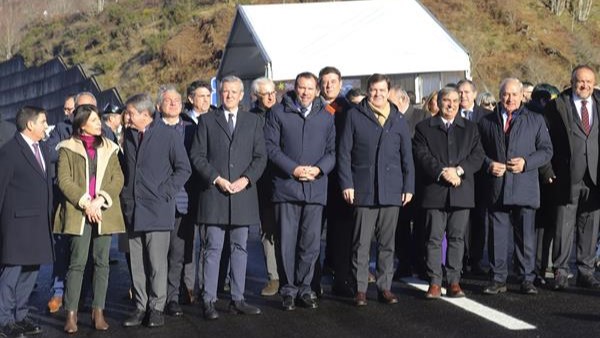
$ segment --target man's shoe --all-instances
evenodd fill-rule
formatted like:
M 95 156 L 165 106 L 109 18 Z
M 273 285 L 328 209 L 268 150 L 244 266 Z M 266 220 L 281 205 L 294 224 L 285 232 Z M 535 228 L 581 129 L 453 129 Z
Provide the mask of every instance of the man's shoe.
M 552 286 L 553 289 L 558 291 L 559 290 L 563 290 L 567 288 L 568 286 L 568 274 L 559 271 L 555 271 L 554 276 L 554 282 Z
M 239 301 L 231 301 L 229 308 L 230 312 L 236 314 L 254 315 L 258 315 L 262 313 L 260 309 L 259 308 L 246 303 L 244 299 Z
M 384 290 L 378 294 L 378 300 L 381 302 L 389 305 L 398 303 L 398 299 L 396 295 L 389 290 Z
M 14 323 L 10 323 L 2 327 L 0 332 L 6 337 L 13 338 L 20 338 L 25 337 L 23 329 L 19 326 Z
M 265 286 L 261 291 L 261 296 L 273 296 L 277 294 L 279 290 L 279 280 L 269 280 Z
M 170 301 L 167 305 L 166 309 L 166 313 L 171 316 L 178 317 L 183 316 L 183 311 L 180 305 L 175 301 Z
M 342 282 L 344 283 L 334 283 L 332 287 L 332 293 L 337 296 L 351 298 L 355 296 L 355 292 L 353 288 L 346 282 Z
M 284 311 L 290 311 L 295 310 L 296 306 L 295 307 L 295 302 L 294 297 L 290 296 L 283 296 L 283 300 L 282 305 Z
M 461 287 L 459 283 L 451 283 L 448 289 L 447 290 L 446 296 L 452 298 L 460 298 L 465 297 L 465 294 Z
M 36 335 L 42 333 L 42 331 L 41 327 L 30 318 L 29 317 L 25 317 L 24 319 L 18 322 L 16 322 L 16 325 L 22 328 L 25 335 Z
M 593 276 L 589 276 L 581 277 L 583 276 L 578 276 L 576 284 L 579 287 L 594 289 L 600 289 L 600 281 L 599 281 L 592 275 Z
M 523 281 L 520 288 L 520 292 L 527 295 L 536 295 L 538 294 L 538 290 L 537 289 L 531 281 Z
M 425 295 L 425 298 L 428 299 L 439 299 L 441 296 L 441 286 L 437 284 L 431 284 L 428 289 L 428 290 Z
M 146 312 L 142 310 L 138 309 L 136 309 L 123 323 L 122 325 L 125 327 L 132 327 L 141 325 L 146 315 Z
M 483 294 L 492 295 L 496 295 L 500 293 L 503 293 L 507 291 L 506 283 L 502 283 L 495 281 L 494 281 L 489 284 L 483 290 Z
M 62 306 L 63 297 L 61 296 L 52 296 L 49 301 L 47 307 L 48 305 L 48 309 L 49 313 L 55 313 L 59 311 L 59 310 Z
M 215 302 L 204 302 L 203 309 L 203 314 L 205 319 L 210 320 L 215 320 L 219 318 L 218 312 L 217 311 L 215 307 Z
M 356 294 L 355 301 L 355 305 L 360 307 L 361 306 L 366 306 L 367 304 L 366 292 L 357 292 Z
M 164 325 L 165 321 L 164 320 L 164 316 L 162 311 L 154 310 L 150 310 L 147 325 L 150 328 L 160 327 Z
M 298 299 L 298 301 L 299 305 L 305 308 L 317 309 L 318 305 L 317 300 L 310 294 L 312 293 L 308 293 L 301 295 Z
M 483 269 L 479 264 L 474 264 L 476 265 L 472 265 L 470 269 L 470 273 L 472 276 L 476 276 L 483 277 L 488 275 L 488 272 Z

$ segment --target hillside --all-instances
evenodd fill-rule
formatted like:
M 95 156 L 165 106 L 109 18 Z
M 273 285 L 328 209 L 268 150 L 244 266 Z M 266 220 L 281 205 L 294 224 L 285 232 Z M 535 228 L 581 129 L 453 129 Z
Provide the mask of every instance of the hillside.
M 234 15 L 237 1 L 195 0 L 166 1 L 132 0 L 106 1 L 103 12 L 78 12 L 72 15 L 57 16 L 48 20 L 37 20 L 25 27 L 17 49 L 29 65 L 40 64 L 60 54 L 68 64 L 81 63 L 90 74 L 95 74 L 102 87 L 116 86 L 124 97 L 140 91 L 155 91 L 157 83 L 178 83 L 183 91 L 184 85 L 198 78 L 207 79 L 215 74 Z M 421 0 L 424 4 L 470 52 L 474 79 L 482 89 L 497 93 L 498 80 L 507 76 L 515 76 L 535 82 L 550 82 L 561 87 L 568 82 L 570 68 L 579 63 L 590 63 L 595 66 L 600 65 L 600 54 L 595 48 L 600 40 L 600 12 L 596 6 L 592 7 L 589 19 L 585 23 L 576 22 L 567 9 L 561 16 L 555 16 L 545 4 L 550 1 L 532 0 Z M 282 2 L 276 1 L 244 0 L 242 4 Z

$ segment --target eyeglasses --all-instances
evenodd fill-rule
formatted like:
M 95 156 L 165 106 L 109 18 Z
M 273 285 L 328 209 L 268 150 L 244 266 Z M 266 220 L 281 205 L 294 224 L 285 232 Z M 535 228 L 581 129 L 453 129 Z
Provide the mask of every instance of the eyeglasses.
M 485 107 L 493 107 L 491 108 L 495 107 L 496 104 L 493 102 L 489 102 L 487 103 L 482 103 L 481 105 Z
M 274 96 L 278 93 L 275 91 L 270 91 L 272 92 L 258 93 L 259 96 Z

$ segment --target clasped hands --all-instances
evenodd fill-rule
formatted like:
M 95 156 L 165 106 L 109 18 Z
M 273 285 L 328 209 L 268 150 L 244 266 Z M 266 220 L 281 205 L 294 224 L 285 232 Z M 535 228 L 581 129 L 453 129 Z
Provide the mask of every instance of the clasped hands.
M 99 196 L 98 196 L 90 202 L 90 203 L 84 210 L 85 214 L 87 218 L 90 223 L 100 223 L 102 220 L 102 206 L 104 205 L 105 201 L 103 197 Z
M 489 171 L 493 176 L 500 177 L 504 175 L 506 171 L 510 172 L 514 174 L 522 173 L 524 171 L 525 163 L 525 159 L 521 157 L 517 157 L 511 159 L 506 162 L 506 164 L 494 161 L 490 164 Z
M 233 182 L 231 182 L 219 176 L 215 181 L 215 184 L 220 191 L 227 194 L 235 194 L 244 190 L 248 185 L 250 183 L 247 177 L 243 176 L 239 178 Z
M 295 178 L 300 181 L 303 181 L 308 182 L 313 181 L 319 176 L 321 172 L 320 168 L 319 168 L 315 166 L 299 166 L 294 169 L 293 174 L 294 178 Z
M 444 180 L 451 184 L 453 187 L 457 187 L 461 184 L 462 180 L 458 174 L 457 169 L 456 167 L 444 167 L 442 171 L 441 176 Z

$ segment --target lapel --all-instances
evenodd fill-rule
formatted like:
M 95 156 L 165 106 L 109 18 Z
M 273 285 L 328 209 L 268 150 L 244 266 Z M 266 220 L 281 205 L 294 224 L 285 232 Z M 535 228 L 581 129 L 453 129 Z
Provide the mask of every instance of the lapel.
M 29 163 L 38 173 L 46 181 L 47 176 L 38 163 L 33 153 L 33 150 L 29 146 L 23 137 L 19 132 L 17 135 L 17 142 L 21 148 L 21 152 Z M 49 156 L 46 152 L 41 149 L 45 148 L 40 145 L 40 150 L 44 159 L 46 170 L 48 170 L 49 166 L 48 160 Z
M 142 153 L 145 152 L 148 147 L 153 135 L 154 135 L 155 131 L 155 130 L 158 126 L 160 120 L 158 120 L 155 118 L 147 127 L 145 132 L 144 132 L 142 144 L 140 145 L 138 144 L 139 148 L 137 154 L 138 158 L 140 158 Z M 135 135 L 137 138 L 136 142 L 139 142 L 139 137 L 137 132 Z
M 224 111 L 221 107 L 215 111 L 214 112 L 214 117 L 216 121 L 216 122 L 223 130 L 230 140 L 232 140 L 232 135 L 230 134 L 228 125 L 224 115 Z M 237 123 L 234 129 L 234 134 L 237 127 Z M 238 121 L 236 122 L 239 122 L 239 114 L 238 117 Z

